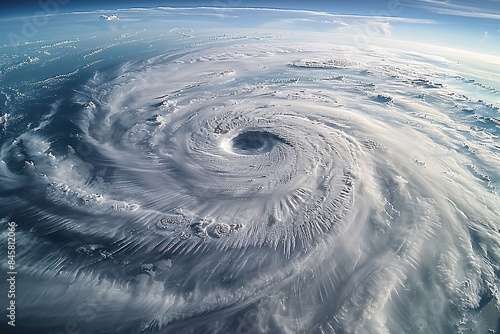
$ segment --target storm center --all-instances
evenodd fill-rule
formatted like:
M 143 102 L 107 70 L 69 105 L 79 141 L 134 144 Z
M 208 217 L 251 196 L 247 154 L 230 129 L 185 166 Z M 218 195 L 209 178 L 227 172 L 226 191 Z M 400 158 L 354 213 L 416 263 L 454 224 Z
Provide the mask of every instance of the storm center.
M 265 131 L 249 131 L 241 133 L 232 139 L 232 147 L 235 152 L 242 154 L 258 154 L 265 153 L 271 151 L 275 144 L 284 142 L 281 138 L 275 135 Z

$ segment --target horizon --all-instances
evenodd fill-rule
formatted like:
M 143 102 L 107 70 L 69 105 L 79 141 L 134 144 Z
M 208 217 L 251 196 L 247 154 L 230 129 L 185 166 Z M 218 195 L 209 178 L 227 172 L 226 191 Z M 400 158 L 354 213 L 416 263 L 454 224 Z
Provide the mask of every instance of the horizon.
M 236 0 L 218 1 L 183 1 L 182 3 L 170 1 L 113 1 L 104 3 L 61 0 L 27 1 L 19 3 L 1 3 L 0 8 L 0 20 L 14 20 L 49 12 L 44 8 L 49 8 L 56 2 L 59 6 L 57 13 L 93 12 L 122 10 L 138 8 L 164 8 L 183 9 L 204 7 L 216 10 L 263 9 L 306 11 L 330 14 L 332 18 L 350 16 L 352 20 L 372 17 L 376 19 L 375 25 L 384 24 L 383 33 L 397 40 L 411 41 L 438 46 L 444 46 L 494 55 L 500 55 L 500 26 L 498 22 L 500 15 L 500 5 L 490 1 L 483 1 L 471 5 L 464 1 L 451 1 L 445 2 L 433 0 L 405 1 L 392 0 L 388 1 L 357 1 L 348 4 L 334 3 L 326 5 L 320 2 L 277 1 L 270 5 L 260 1 L 242 1 Z M 249 27 L 257 20 L 254 16 L 251 22 L 238 21 L 242 26 Z M 354 29 L 373 30 L 373 27 L 361 28 L 354 23 Z

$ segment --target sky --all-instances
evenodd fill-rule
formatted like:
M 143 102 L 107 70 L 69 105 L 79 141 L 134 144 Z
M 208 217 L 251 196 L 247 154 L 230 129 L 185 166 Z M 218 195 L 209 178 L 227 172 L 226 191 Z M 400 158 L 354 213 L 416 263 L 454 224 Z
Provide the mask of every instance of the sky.
M 354 0 L 348 1 L 332 0 L 328 1 L 280 0 L 271 1 L 255 0 L 210 0 L 206 1 L 194 0 L 182 1 L 154 0 L 142 1 L 138 0 L 102 1 L 58 0 L 46 0 L 32 1 L 8 1 L 0 2 L 0 18 L 6 18 L 14 16 L 35 15 L 44 12 L 44 5 L 55 1 L 59 3 L 62 12 L 83 11 L 103 9 L 111 10 L 120 8 L 165 6 L 170 7 L 192 7 L 199 6 L 233 8 L 260 7 L 320 11 L 338 15 L 353 15 L 370 16 L 376 18 L 377 24 L 384 23 L 384 29 L 392 38 L 451 47 L 496 55 L 500 55 L 500 0 L 482 0 L 478 1 L 456 0 Z M 407 21 L 410 19 L 421 19 L 418 23 Z M 396 22 L 395 18 L 401 19 Z

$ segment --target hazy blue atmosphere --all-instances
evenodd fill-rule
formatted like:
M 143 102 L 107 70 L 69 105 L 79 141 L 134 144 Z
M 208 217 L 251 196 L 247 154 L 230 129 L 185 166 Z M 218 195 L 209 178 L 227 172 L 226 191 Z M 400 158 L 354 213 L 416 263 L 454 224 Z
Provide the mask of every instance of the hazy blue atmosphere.
M 307 1 L 262 2 L 233 0 L 169 2 L 44 0 L 0 4 L 0 247 L 5 257 L 1 262 L 1 333 L 188 333 L 192 334 L 379 333 L 483 334 L 500 332 L 500 115 L 500 4 L 496 1 Z
M 391 23 L 394 39 L 412 40 L 440 45 L 457 47 L 469 50 L 480 50 L 491 54 L 500 55 L 500 3 L 495 0 L 484 0 L 476 2 L 465 1 L 420 0 L 412 1 L 407 0 L 339 1 L 275 1 L 271 4 L 267 1 L 227 0 L 203 1 L 108 1 L 104 2 L 88 1 L 64 0 L 59 12 L 64 13 L 75 11 L 111 10 L 119 8 L 144 7 L 148 8 L 161 6 L 172 7 L 190 7 L 195 6 L 227 8 L 273 8 L 316 11 L 321 11 L 336 15 L 356 15 L 378 17 L 386 17 L 378 21 Z M 23 15 L 32 15 L 43 9 L 37 1 L 22 1 L 20 2 L 3 2 L 0 6 L 0 17 L 6 18 Z M 395 20 L 389 18 L 416 19 L 424 20 L 413 25 L 410 20 Z M 253 15 L 247 23 L 251 26 L 257 18 Z

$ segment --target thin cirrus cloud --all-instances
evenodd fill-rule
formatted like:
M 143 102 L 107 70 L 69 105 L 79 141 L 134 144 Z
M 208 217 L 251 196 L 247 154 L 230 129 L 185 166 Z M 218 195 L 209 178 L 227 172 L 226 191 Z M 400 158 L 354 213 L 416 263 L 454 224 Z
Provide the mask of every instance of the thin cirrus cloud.
M 420 0 L 416 1 L 413 1 L 407 5 L 413 6 L 432 12 L 443 15 L 447 15 L 464 17 L 499 20 L 500 18 L 500 6 L 498 1 L 485 0 L 485 1 L 468 3 L 464 1 L 451 1 L 429 0 Z M 476 6 L 480 3 L 480 7 Z
M 487 31 L 485 31 L 482 40 L 481 38 L 481 43 L 482 43 L 487 40 L 489 36 L 489 32 Z
M 374 34 L 380 37 L 391 37 L 394 24 L 404 23 L 408 24 L 431 25 L 438 23 L 435 20 L 429 19 L 402 17 L 378 16 L 343 14 L 336 14 L 303 10 L 288 10 L 262 9 L 260 13 L 265 12 L 274 13 L 267 21 L 262 22 L 260 28 L 273 28 L 282 29 L 286 27 L 290 29 L 314 29 L 315 27 L 330 28 L 342 33 L 365 31 L 369 30 L 370 34 Z M 284 14 L 292 15 L 292 18 L 282 18 L 277 14 Z M 234 12 L 237 13 L 239 9 L 233 8 Z M 251 12 L 254 9 L 244 9 Z
M 243 9 L 235 8 L 231 9 L 235 11 L 242 10 L 253 10 L 258 11 L 261 13 L 264 11 L 270 12 L 291 13 L 296 14 L 297 16 L 301 15 L 304 17 L 314 17 L 313 20 L 317 20 L 318 17 L 338 19 L 346 19 L 369 20 L 374 20 L 388 22 L 400 22 L 404 23 L 427 24 L 432 24 L 437 22 L 431 19 L 426 19 L 406 17 L 391 16 L 371 15 L 359 15 L 341 14 L 337 14 L 307 10 L 276 9 L 264 8 L 266 9 L 259 9 L 247 8 Z
M 231 13 L 236 15 L 241 11 L 256 11 L 261 18 L 268 16 L 269 20 L 266 24 L 275 23 L 279 28 L 281 24 L 318 24 L 330 24 L 334 26 L 349 26 L 362 24 L 381 25 L 389 26 L 394 23 L 421 24 L 429 25 L 438 23 L 435 20 L 426 18 L 419 18 L 395 16 L 367 15 L 337 14 L 307 10 L 277 9 L 272 9 L 268 8 L 262 9 L 244 8 L 246 9 L 235 8 L 231 8 Z M 288 17 L 281 19 L 280 16 L 284 14 L 291 16 L 292 14 L 293 18 Z M 261 15 L 264 13 L 270 14 L 269 16 Z M 228 11 L 228 9 L 223 10 Z

